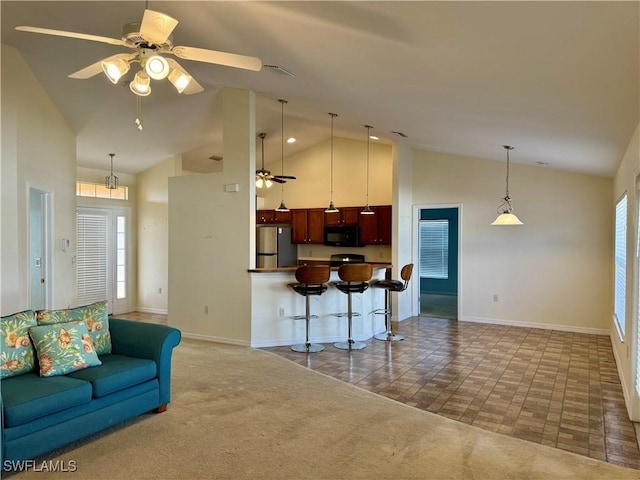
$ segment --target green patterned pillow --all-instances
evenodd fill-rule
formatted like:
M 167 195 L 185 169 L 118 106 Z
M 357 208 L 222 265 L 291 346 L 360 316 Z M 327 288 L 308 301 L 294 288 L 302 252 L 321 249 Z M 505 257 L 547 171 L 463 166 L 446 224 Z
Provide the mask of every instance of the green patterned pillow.
M 29 332 L 37 353 L 40 367 L 40 376 L 45 377 L 61 375 L 89 367 L 101 365 L 85 323 L 81 321 L 31 327 Z
M 28 310 L 22 312 L 0 318 L 0 378 L 4 378 L 30 372 L 34 370 L 35 366 L 35 361 L 33 345 L 29 336 L 29 328 L 37 325 L 34 311 Z
M 108 305 L 106 301 L 100 301 L 92 304 L 71 309 L 55 310 L 44 310 L 36 312 L 37 320 L 38 325 L 49 325 L 74 321 L 84 321 L 94 344 L 95 349 L 98 355 L 111 353 L 112 347 L 111 339 L 109 331 L 108 314 Z

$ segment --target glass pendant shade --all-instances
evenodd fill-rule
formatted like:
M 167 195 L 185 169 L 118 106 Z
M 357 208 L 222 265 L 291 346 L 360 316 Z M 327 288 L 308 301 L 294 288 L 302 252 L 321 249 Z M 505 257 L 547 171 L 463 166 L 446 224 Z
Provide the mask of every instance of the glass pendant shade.
M 336 208 L 333 202 L 334 201 L 330 201 L 329 207 L 325 210 L 325 213 L 335 213 L 339 212 L 339 209 Z
M 135 94 L 139 96 L 148 96 L 151 92 L 150 84 L 150 80 L 146 73 L 141 70 L 135 75 L 134 79 L 130 83 L 130 90 Z
M 275 211 L 280 212 L 287 212 L 291 211 L 286 207 L 284 200 L 281 200 L 281 202 L 278 208 L 275 209 Z
M 155 80 L 161 80 L 165 78 L 169 75 L 169 65 L 166 59 L 159 55 L 153 55 L 146 60 L 145 65 L 145 70 L 148 76 Z
M 490 224 L 492 225 L 524 225 L 518 218 L 515 214 L 507 212 L 498 215 L 495 221 Z
M 122 59 L 117 59 L 111 61 L 105 62 L 101 62 L 101 66 L 103 71 L 107 77 L 112 83 L 117 84 L 121 77 L 127 73 L 130 70 L 129 63 Z
M 360 214 L 365 215 L 373 215 L 376 213 L 372 210 L 371 210 L 370 206 L 367 204 L 364 209 L 360 212 Z

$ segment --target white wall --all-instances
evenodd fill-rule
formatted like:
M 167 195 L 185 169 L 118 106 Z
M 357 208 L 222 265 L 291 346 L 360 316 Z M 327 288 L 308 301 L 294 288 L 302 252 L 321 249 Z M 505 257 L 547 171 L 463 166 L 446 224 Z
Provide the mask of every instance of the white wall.
M 12 47 L 2 45 L 1 50 L 2 143 L 1 148 L 1 209 L 0 314 L 5 315 L 29 308 L 28 255 L 28 191 L 29 185 L 50 193 L 52 205 L 51 263 L 52 269 L 52 298 L 49 306 L 53 308 L 64 308 L 75 305 L 76 291 L 76 281 L 74 260 L 76 239 L 75 220 L 75 187 L 76 141 L 75 135 L 46 94 L 18 52 Z M 72 250 L 64 253 L 61 247 L 62 237 L 71 239 Z
M 613 304 L 609 311 L 609 328 L 612 345 L 626 401 L 631 419 L 635 421 L 640 421 L 640 400 L 635 388 L 636 360 L 638 353 L 638 300 L 640 265 L 636 248 L 638 240 L 638 213 L 640 198 L 638 190 L 639 186 L 640 162 L 640 124 L 636 129 L 625 153 L 615 176 L 613 193 L 610 199 L 610 209 L 613 213 L 617 201 L 623 193 L 627 191 L 627 262 L 628 266 L 626 280 L 626 313 L 624 338 L 621 338 L 613 321 Z M 614 275 L 613 264 L 608 274 L 612 279 Z M 613 235 L 613 229 L 610 229 L 610 235 Z
M 525 225 L 514 227 L 489 226 L 497 215 L 496 210 L 505 191 L 506 163 L 459 157 L 435 153 L 416 151 L 414 160 L 413 205 L 461 204 L 461 234 L 460 319 L 525 325 L 595 333 L 609 333 L 612 299 L 612 214 L 611 201 L 613 182 L 608 178 L 568 173 L 548 169 L 511 164 L 510 191 L 515 211 Z M 498 302 L 493 302 L 493 295 L 498 295 Z M 511 157 L 518 155 L 515 149 Z

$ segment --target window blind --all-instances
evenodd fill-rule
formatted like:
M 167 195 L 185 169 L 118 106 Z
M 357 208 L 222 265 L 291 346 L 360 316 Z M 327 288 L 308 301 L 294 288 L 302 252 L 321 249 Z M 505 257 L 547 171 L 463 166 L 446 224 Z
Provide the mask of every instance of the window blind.
M 624 338 L 625 328 L 626 277 L 626 242 L 627 220 L 627 196 L 626 194 L 616 203 L 615 218 L 615 237 L 614 256 L 615 260 L 614 297 L 614 317 L 618 327 L 621 338 Z
M 77 213 L 77 299 L 79 306 L 107 299 L 107 216 Z
M 420 234 L 420 278 L 444 279 L 448 279 L 448 248 L 449 240 L 448 236 L 449 226 L 449 220 L 424 220 L 419 222 Z

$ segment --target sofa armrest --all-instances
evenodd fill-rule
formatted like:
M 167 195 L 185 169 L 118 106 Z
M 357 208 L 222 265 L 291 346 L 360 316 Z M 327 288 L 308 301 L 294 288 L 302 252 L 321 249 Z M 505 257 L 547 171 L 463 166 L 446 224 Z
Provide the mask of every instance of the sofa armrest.
M 109 317 L 109 329 L 112 341 L 112 353 L 133 357 L 154 360 L 156 363 L 160 388 L 160 400 L 159 407 L 170 402 L 171 360 L 173 350 L 181 341 L 181 332 L 177 329 L 169 326 L 139 322 Z

